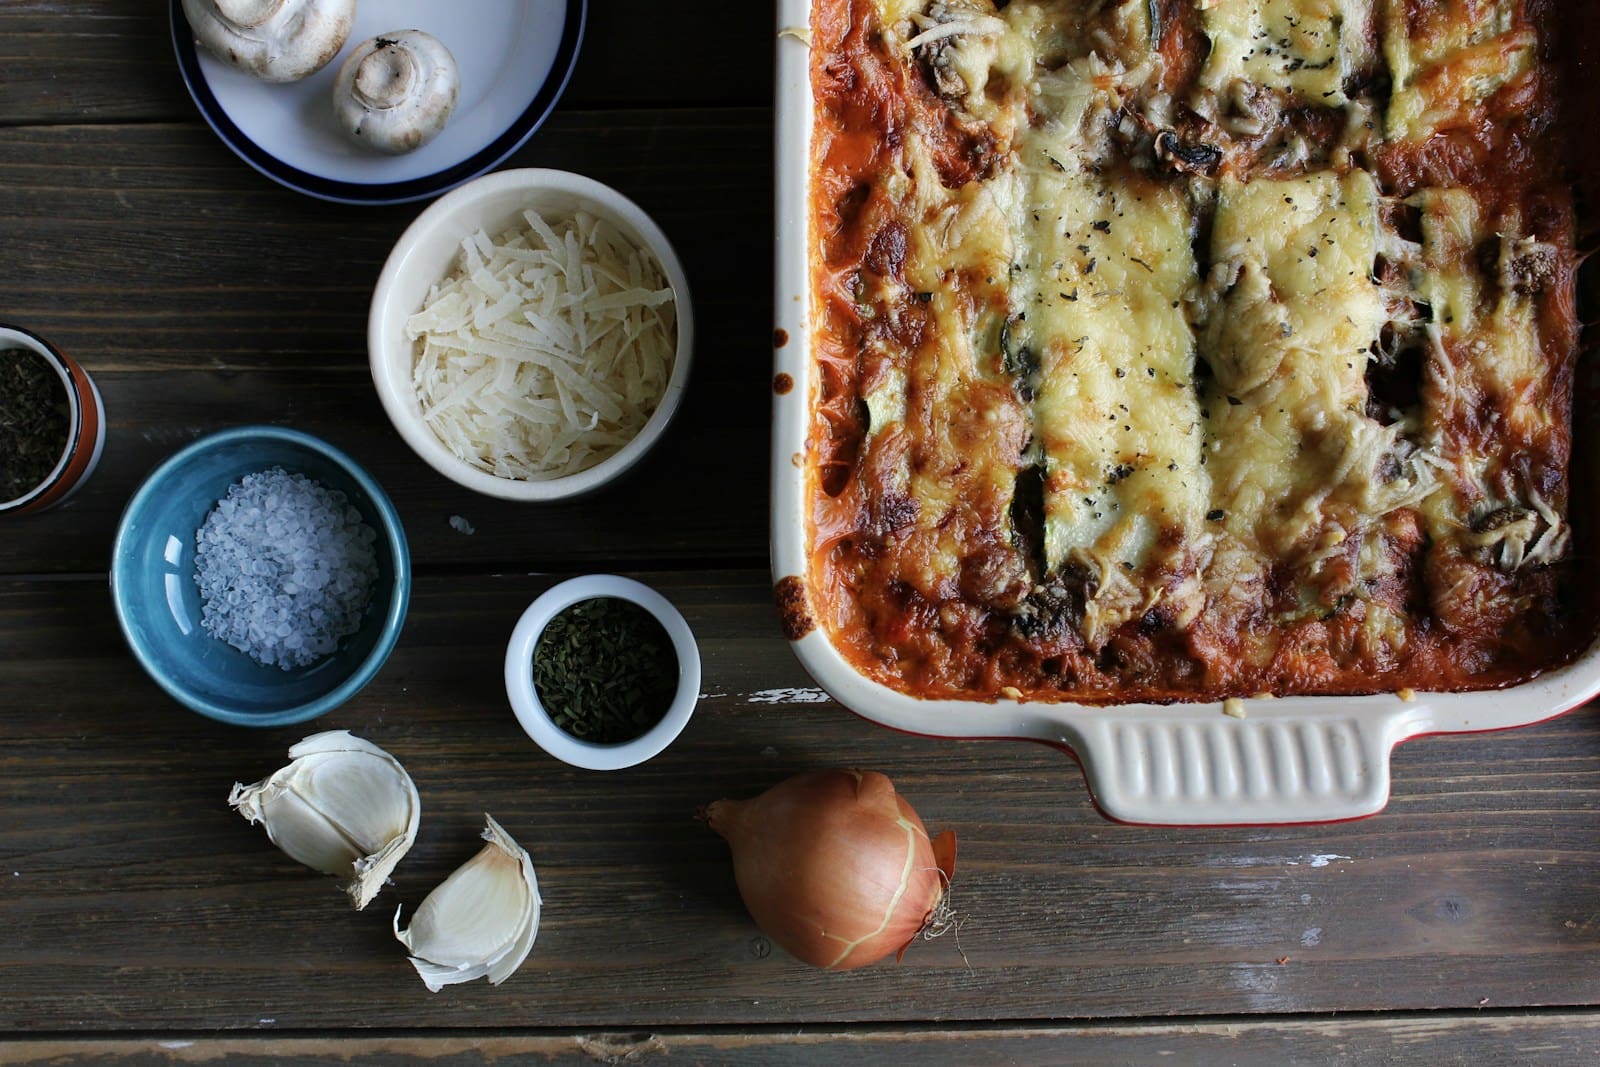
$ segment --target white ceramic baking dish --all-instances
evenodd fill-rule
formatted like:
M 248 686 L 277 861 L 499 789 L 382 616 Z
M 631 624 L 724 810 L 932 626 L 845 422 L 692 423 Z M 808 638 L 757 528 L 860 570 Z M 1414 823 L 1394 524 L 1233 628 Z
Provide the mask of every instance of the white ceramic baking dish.
M 1500 730 L 1528 725 L 1573 709 L 1600 692 L 1600 642 L 1573 664 L 1511 689 L 1471 693 L 1251 699 L 1243 701 L 1241 718 L 1224 714 L 1221 703 L 1093 707 L 1062 703 L 923 700 L 902 694 L 858 674 L 808 618 L 806 546 L 808 497 L 805 463 L 811 394 L 809 172 L 811 117 L 808 44 L 809 0 L 778 0 L 776 141 L 776 318 L 771 518 L 773 573 L 795 652 L 815 680 L 844 706 L 867 719 L 898 730 L 935 737 L 1033 740 L 1063 747 L 1078 759 L 1097 806 L 1109 818 L 1132 823 L 1177 825 L 1274 824 L 1344 820 L 1374 814 L 1386 805 L 1390 787 L 1390 752 L 1399 743 L 1427 734 Z

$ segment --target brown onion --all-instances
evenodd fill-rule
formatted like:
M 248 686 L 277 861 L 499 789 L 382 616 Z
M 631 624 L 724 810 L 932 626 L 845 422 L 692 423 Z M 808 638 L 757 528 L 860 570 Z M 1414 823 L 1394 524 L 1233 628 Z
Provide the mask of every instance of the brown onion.
M 920 818 L 884 774 L 849 770 L 825 770 L 798 774 L 749 801 L 722 800 L 709 805 L 704 814 L 712 828 L 730 842 L 740 895 L 755 922 L 770 939 L 804 962 L 836 971 L 866 966 L 895 951 L 902 952 L 935 918 L 954 868 L 955 834 L 947 831 L 931 842 Z

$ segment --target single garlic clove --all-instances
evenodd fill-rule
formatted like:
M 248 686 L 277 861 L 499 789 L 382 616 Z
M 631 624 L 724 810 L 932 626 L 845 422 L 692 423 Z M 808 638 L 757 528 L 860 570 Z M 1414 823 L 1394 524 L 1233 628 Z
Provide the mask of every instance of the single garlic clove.
M 229 800 L 250 822 L 264 822 L 270 840 L 292 858 L 317 871 L 337 876 L 350 875 L 355 862 L 363 855 L 314 805 L 287 788 L 275 788 L 269 784 L 259 794 L 251 795 L 248 791 L 256 787 L 246 787 L 236 783 Z
M 414 843 L 420 817 L 420 801 L 413 782 L 400 763 L 380 747 L 343 731 L 330 731 L 310 736 L 288 750 L 291 762 L 266 779 L 248 786 L 236 782 L 228 803 L 253 824 L 262 822 L 271 841 L 294 859 L 314 869 L 351 880 L 345 888 L 356 908 L 363 909 L 385 884 L 391 871 Z
M 400 930 L 400 909 L 394 917 L 394 934 L 411 953 L 411 962 L 430 991 L 437 992 L 446 986 L 485 977 L 498 986 L 524 962 L 537 934 L 541 902 L 531 857 L 492 817 L 485 814 L 484 847 L 433 890 L 413 914 L 409 929 Z

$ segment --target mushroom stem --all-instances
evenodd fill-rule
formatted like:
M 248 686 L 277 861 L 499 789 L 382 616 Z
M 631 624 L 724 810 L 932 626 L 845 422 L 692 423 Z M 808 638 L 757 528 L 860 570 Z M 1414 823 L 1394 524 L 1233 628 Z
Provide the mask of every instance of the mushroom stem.
M 340 52 L 352 28 L 356 0 L 182 0 L 183 9 L 198 44 L 222 61 L 263 80 L 276 83 L 298 81 L 323 68 Z
M 459 72 L 449 50 L 435 38 L 420 30 L 400 30 L 375 37 L 358 44 L 342 63 L 335 81 L 332 103 L 336 122 L 350 140 L 381 152 L 396 154 L 416 149 L 434 138 L 443 128 L 456 105 L 459 89 Z
M 355 74 L 354 97 L 365 106 L 377 110 L 387 110 L 402 104 L 415 89 L 419 74 L 417 63 L 409 50 L 388 42 L 360 61 Z
M 215 0 L 215 6 L 219 14 L 228 21 L 240 27 L 253 27 L 260 26 L 273 16 L 282 5 L 282 0 Z

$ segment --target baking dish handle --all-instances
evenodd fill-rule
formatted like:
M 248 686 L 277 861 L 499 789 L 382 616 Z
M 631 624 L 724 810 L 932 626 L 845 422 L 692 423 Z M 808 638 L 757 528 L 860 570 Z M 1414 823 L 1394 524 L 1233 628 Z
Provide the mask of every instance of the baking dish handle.
M 1341 702 L 1325 700 L 1317 711 L 1253 701 L 1245 718 L 1224 714 L 1197 720 L 1193 708 L 1148 707 L 1119 709 L 1115 715 L 1063 724 L 1060 742 L 1075 750 L 1097 805 L 1107 817 L 1127 823 L 1177 825 L 1278 824 L 1345 820 L 1374 814 L 1386 805 L 1390 786 L 1390 752 L 1397 743 L 1428 729 L 1426 710 L 1417 706 L 1341 708 Z

